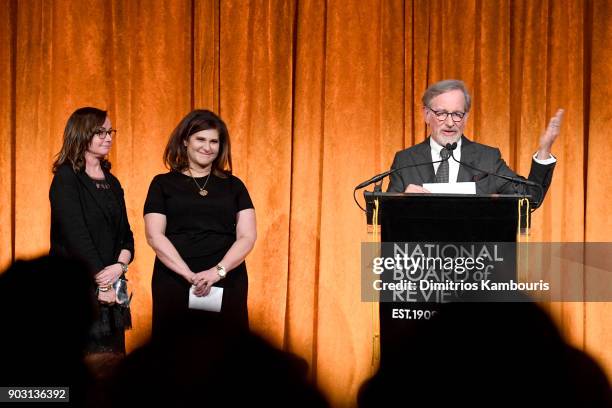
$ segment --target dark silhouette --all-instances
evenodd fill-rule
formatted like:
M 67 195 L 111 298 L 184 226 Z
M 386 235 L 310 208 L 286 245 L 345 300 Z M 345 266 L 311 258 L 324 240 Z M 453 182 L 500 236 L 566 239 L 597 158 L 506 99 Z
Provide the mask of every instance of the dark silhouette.
M 258 337 L 245 331 L 236 331 L 234 326 L 217 321 L 208 324 L 205 329 L 184 331 L 172 336 L 156 337 L 154 341 L 135 351 L 126 357 L 119 368 L 110 393 L 112 406 L 154 406 L 190 407 L 199 406 L 221 407 L 244 406 L 289 407 L 326 407 L 327 403 L 313 385 L 307 379 L 307 365 L 305 361 L 293 355 L 276 349 Z
M 570 406 L 611 407 L 610 388 L 605 374 L 589 356 L 566 343 L 548 315 L 533 302 L 516 303 L 454 303 L 442 305 L 438 314 L 417 333 L 401 354 L 387 360 L 376 375 L 362 386 L 358 399 L 360 408 L 388 406 L 468 406 Z
M 88 337 L 88 333 L 95 316 L 94 282 L 85 265 L 77 262 L 57 257 L 44 257 L 28 261 L 16 261 L 0 278 L 0 319 L 2 330 L 0 337 L 0 386 L 59 386 L 70 387 L 70 403 L 76 406 L 84 404 L 87 387 L 91 386 L 89 374 L 83 362 L 83 353 Z

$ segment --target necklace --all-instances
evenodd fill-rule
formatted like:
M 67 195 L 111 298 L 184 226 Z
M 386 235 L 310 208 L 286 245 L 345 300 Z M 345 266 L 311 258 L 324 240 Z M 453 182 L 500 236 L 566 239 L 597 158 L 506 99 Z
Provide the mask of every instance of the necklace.
M 201 187 L 195 179 L 192 173 L 190 168 L 189 167 L 189 172 L 194 182 L 198 188 L 199 190 L 199 194 L 203 197 L 207 196 L 208 195 L 208 191 L 205 188 L 209 179 L 211 172 L 212 174 L 212 168 L 211 170 L 208 174 L 208 175 L 203 186 Z

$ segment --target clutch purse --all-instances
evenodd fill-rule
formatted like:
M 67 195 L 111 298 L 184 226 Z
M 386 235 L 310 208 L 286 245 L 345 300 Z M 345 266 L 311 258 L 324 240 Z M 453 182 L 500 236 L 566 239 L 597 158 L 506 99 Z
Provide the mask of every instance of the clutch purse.
M 131 301 L 133 293 L 128 294 L 128 280 L 123 275 L 112 285 L 116 295 L 116 301 L 118 305 L 128 308 Z

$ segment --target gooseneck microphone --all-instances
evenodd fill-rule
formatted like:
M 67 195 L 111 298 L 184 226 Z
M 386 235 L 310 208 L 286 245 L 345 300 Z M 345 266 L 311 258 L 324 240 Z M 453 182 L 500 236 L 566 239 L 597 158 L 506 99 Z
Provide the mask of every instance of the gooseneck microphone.
M 400 170 L 407 168 L 416 167 L 438 163 L 444 162 L 449 160 L 452 154 L 452 150 L 456 149 L 457 143 L 452 144 L 448 143 L 446 147 L 451 153 L 451 155 L 444 157 L 440 160 L 423 162 L 424 163 L 411 164 L 399 167 L 386 171 L 375 176 L 370 179 L 359 184 L 354 188 L 357 190 L 364 188 L 371 184 L 376 183 L 380 181 L 386 177 Z
M 445 146 L 446 149 L 452 153 L 457 147 L 457 143 L 455 142 L 453 143 L 447 143 Z
M 453 143 L 447 143 L 444 147 L 440 152 L 440 156 L 442 157 L 443 161 L 448 159 L 453 155 L 453 151 L 457 148 L 457 143 L 455 142 Z
M 407 168 L 416 167 L 438 163 L 449 160 L 450 156 L 440 160 L 434 161 L 429 161 L 421 163 L 411 164 L 399 167 L 386 171 L 375 176 L 359 184 L 354 188 L 353 197 L 355 202 L 360 209 L 365 212 L 365 209 L 361 206 L 357 200 L 356 195 L 357 190 L 367 187 L 371 184 L 376 183 L 380 181 L 386 177 L 399 171 Z M 456 148 L 456 143 L 454 143 L 454 148 Z
M 543 188 L 540 184 L 526 179 L 504 175 L 483 170 L 462 161 L 458 160 L 454 157 L 453 150 L 455 150 L 458 144 L 454 143 L 451 145 L 449 142 L 446 146 L 446 149 L 450 150 L 450 154 L 454 161 L 462 165 L 477 171 L 486 176 L 494 176 L 508 181 L 516 184 L 520 184 L 534 187 L 539 189 L 540 193 L 540 200 L 534 203 L 534 209 L 538 208 L 544 196 Z
M 458 144 L 454 143 L 452 145 L 449 143 L 446 145 L 446 149 L 450 151 L 451 156 L 453 160 L 460 164 L 487 175 L 491 175 L 497 177 L 519 184 L 522 184 L 537 187 L 541 187 L 539 184 L 532 181 L 526 179 L 499 174 L 490 172 L 480 169 L 462 161 L 458 160 L 454 157 L 453 150 L 455 150 Z

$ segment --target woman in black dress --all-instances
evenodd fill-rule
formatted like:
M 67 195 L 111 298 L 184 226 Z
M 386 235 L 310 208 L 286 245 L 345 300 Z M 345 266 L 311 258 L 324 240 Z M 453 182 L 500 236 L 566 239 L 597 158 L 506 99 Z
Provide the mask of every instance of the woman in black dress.
M 125 342 L 124 331 L 131 326 L 130 310 L 127 301 L 119 305 L 113 285 L 126 273 L 134 253 L 134 242 L 127 216 L 123 190 L 117 178 L 110 173 L 110 163 L 105 159 L 110 151 L 116 130 L 112 128 L 107 112 L 96 108 L 86 107 L 77 110 L 71 115 L 65 127 L 62 147 L 53 166 L 54 175 L 49 194 L 51 209 L 51 243 L 50 254 L 80 259 L 89 267 L 97 285 L 96 295 L 99 303 L 98 318 L 91 329 L 89 343 L 86 350 L 87 357 L 92 364 L 105 364 L 98 357 L 121 356 L 125 354 Z
M 183 118 L 171 135 L 164 153 L 164 161 L 170 172 L 155 176 L 150 186 L 144 209 L 144 216 L 147 241 L 156 253 L 152 282 L 153 306 L 153 337 L 174 332 L 177 326 L 192 330 L 203 329 L 209 321 L 221 322 L 231 328 L 248 329 L 247 295 L 248 282 L 245 258 L 252 249 L 256 239 L 255 210 L 244 183 L 231 174 L 231 156 L 229 135 L 225 123 L 215 114 L 206 110 L 195 110 Z M 212 286 L 223 287 L 223 295 L 220 313 L 189 309 L 189 291 L 198 297 L 207 296 Z

